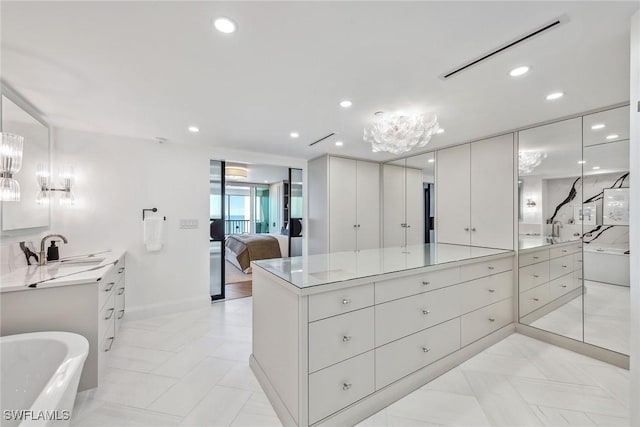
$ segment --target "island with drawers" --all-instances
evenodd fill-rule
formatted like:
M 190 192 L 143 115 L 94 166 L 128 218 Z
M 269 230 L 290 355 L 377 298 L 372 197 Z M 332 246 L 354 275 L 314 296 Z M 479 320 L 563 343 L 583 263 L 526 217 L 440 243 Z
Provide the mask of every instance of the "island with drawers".
M 354 425 L 502 339 L 515 330 L 514 275 L 514 251 L 445 244 L 427 244 L 404 247 L 385 248 L 258 261 L 253 262 L 253 348 L 250 365 L 284 426 Z

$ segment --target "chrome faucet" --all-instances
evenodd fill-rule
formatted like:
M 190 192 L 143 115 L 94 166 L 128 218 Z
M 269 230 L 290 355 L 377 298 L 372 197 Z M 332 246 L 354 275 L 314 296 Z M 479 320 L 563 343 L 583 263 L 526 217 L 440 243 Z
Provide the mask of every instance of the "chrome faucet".
M 43 237 L 41 241 L 39 259 L 38 263 L 41 267 L 42 266 L 47 264 L 47 259 L 45 249 L 45 244 L 47 240 L 47 239 L 56 237 L 60 238 L 67 245 L 68 241 L 66 237 L 60 234 L 51 234 L 44 237 Z
M 560 237 L 560 230 L 562 227 L 562 222 L 559 220 L 555 220 L 552 224 L 552 237 Z

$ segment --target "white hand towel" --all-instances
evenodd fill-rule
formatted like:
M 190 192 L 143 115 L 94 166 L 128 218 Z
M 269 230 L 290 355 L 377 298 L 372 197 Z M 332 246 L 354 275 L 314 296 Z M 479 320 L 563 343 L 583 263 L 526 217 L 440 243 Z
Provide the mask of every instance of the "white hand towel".
M 144 219 L 144 243 L 148 251 L 152 252 L 161 250 L 163 246 L 163 225 L 164 221 L 162 217 L 148 217 Z

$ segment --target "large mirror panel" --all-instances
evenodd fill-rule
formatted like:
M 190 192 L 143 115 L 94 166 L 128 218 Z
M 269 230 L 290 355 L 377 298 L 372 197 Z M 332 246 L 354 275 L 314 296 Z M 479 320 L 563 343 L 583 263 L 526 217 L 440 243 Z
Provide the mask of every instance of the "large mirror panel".
M 629 214 L 629 128 L 628 124 L 629 108 L 623 107 L 584 117 L 584 141 L 583 212 L 591 214 L 583 216 L 584 248 L 584 341 L 599 346 L 629 355 L 630 315 Z
M 582 206 L 582 121 L 580 117 L 530 129 L 519 132 L 519 285 L 519 306 L 520 322 L 561 335 L 581 341 L 583 337 L 580 237 L 582 232 L 581 225 L 576 222 L 576 213 Z
M 20 183 L 20 201 L 2 202 L 2 231 L 8 231 L 49 226 L 49 203 L 37 204 L 36 199 L 40 189 L 37 182 L 37 173 L 44 171 L 48 173 L 50 168 L 49 153 L 49 128 L 32 116 L 6 96 L 2 94 L 2 131 L 19 135 L 24 138 L 23 147 L 22 168 L 13 176 Z

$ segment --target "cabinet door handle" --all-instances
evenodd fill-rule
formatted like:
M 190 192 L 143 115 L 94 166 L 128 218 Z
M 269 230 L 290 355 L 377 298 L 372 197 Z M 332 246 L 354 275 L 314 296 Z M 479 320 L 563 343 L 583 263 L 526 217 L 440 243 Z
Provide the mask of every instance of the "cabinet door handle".
M 125 310 L 123 309 L 121 310 L 119 310 L 119 314 L 117 318 L 119 320 L 123 318 Z
M 427 347 L 422 347 L 422 351 L 425 353 L 431 352 L 430 351 L 431 349 Z
M 357 225 L 355 224 L 354 223 L 353 228 L 357 228 Z
M 347 382 L 343 383 L 342 388 L 342 389 L 346 391 L 347 390 L 351 389 L 352 388 L 352 384 L 350 383 L 345 383 Z
M 121 267 L 120 269 L 119 267 L 118 274 L 124 273 L 123 272 L 125 271 L 125 267 Z
M 491 322 L 495 322 L 496 319 L 492 317 L 491 316 L 488 320 Z
M 489 294 L 490 293 L 494 293 L 495 291 L 495 289 L 488 289 Z
M 124 286 L 123 288 L 119 288 L 117 295 L 121 295 L 124 293 L 125 289 Z
M 428 281 L 422 281 L 422 285 L 426 286 L 430 285 L 430 282 Z
M 109 282 L 105 288 L 104 292 L 110 292 L 114 286 L 115 284 L 115 282 Z
M 474 232 L 476 231 L 476 228 L 471 228 L 471 231 Z
M 113 343 L 115 337 L 109 337 L 108 340 L 109 340 L 109 344 L 107 348 L 103 351 L 107 352 L 111 350 Z
M 351 303 L 351 299 L 343 299 L 342 302 L 343 305 L 346 305 Z
M 411 226 L 412 225 L 408 224 L 407 223 L 406 228 L 411 228 Z
M 427 315 L 431 313 L 430 310 L 424 309 L 423 308 L 422 313 L 423 315 Z
M 357 228 L 360 228 L 362 226 L 359 224 L 358 223 Z
M 468 232 L 470 230 L 468 229 L 470 228 L 466 227 L 465 226 L 464 231 Z
M 352 340 L 352 337 L 350 336 L 345 335 L 344 337 L 343 335 L 342 341 L 344 342 L 348 342 Z
M 104 316 L 104 320 L 108 320 L 111 319 L 115 310 L 114 308 L 110 308 L 108 311 L 109 314 L 105 317 Z

